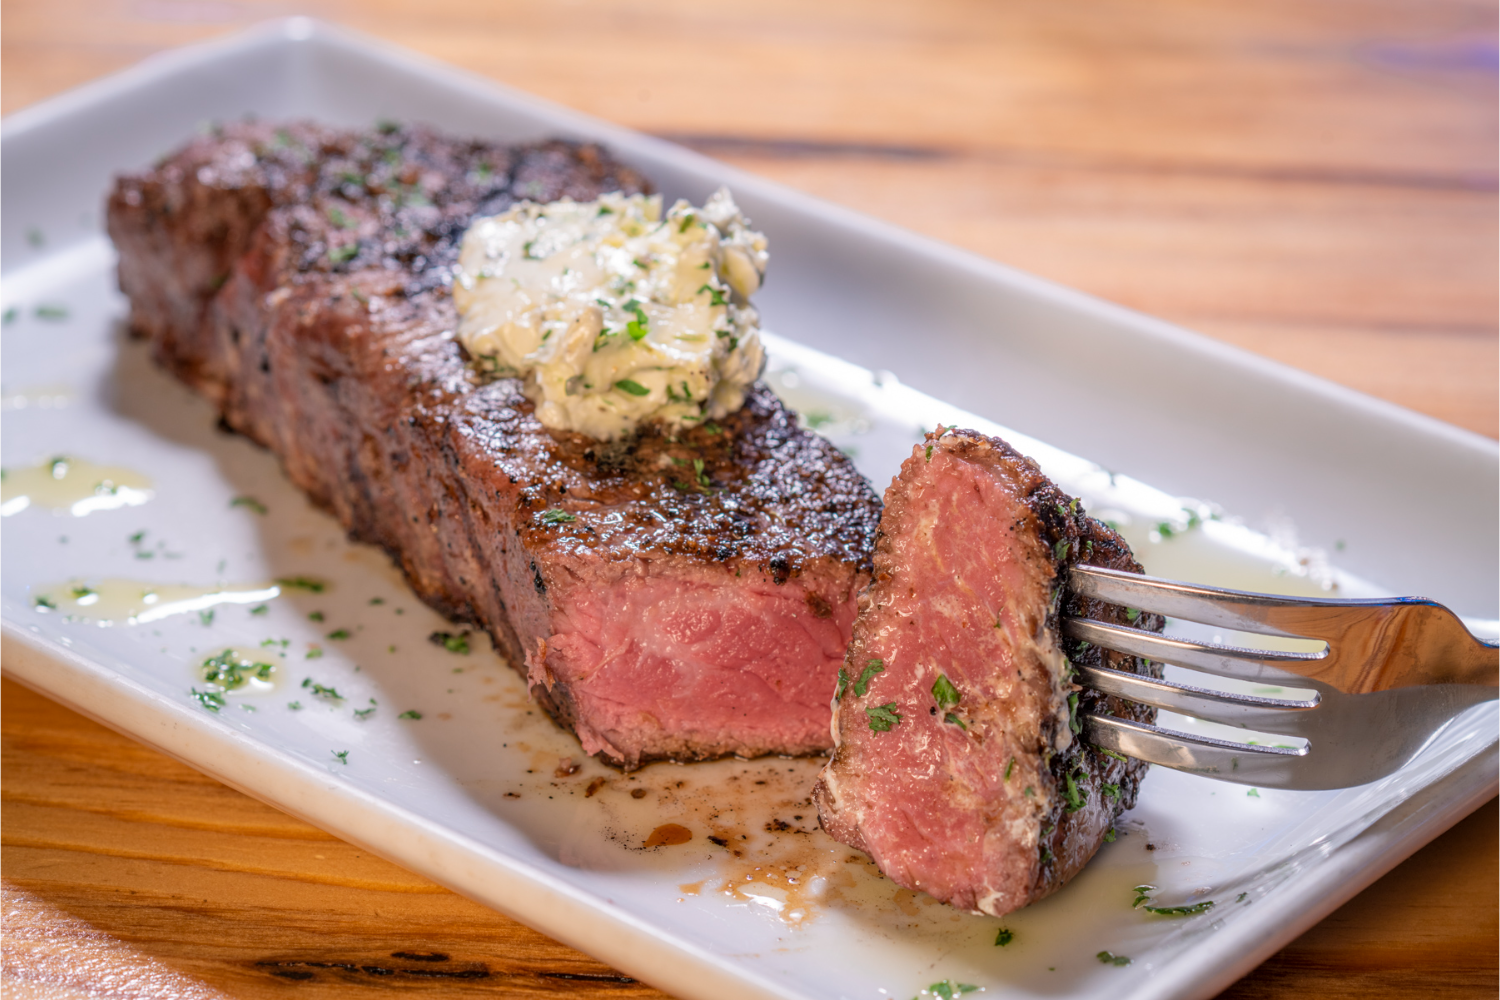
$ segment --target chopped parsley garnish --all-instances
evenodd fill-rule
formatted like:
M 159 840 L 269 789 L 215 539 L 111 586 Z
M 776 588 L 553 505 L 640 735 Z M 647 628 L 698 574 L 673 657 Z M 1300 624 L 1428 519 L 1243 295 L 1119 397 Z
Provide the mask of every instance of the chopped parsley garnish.
M 944 674 L 939 674 L 931 689 L 933 695 L 940 709 L 948 709 L 957 704 L 961 699 L 961 693 Z
M 860 675 L 859 679 L 853 682 L 853 689 L 856 696 L 863 697 L 867 692 L 869 684 L 875 675 L 884 671 L 883 661 L 879 659 L 871 659 Z
M 1137 621 L 1140 616 L 1141 612 L 1139 609 L 1131 608 L 1126 608 L 1126 617 L 1128 621 L 1133 622 Z
M 10 307 L 4 311 L 3 317 L 0 321 L 7 325 L 13 322 L 18 318 L 19 310 L 15 307 Z
M 1104 842 L 1109 843 L 1115 842 L 1117 834 L 1115 828 L 1111 827 L 1106 832 L 1104 836 Z
M 76 600 L 90 595 L 96 593 L 94 589 L 87 586 L 75 586 L 71 588 L 72 595 Z
M 1008 763 L 1003 776 L 1003 780 L 1008 781 L 1012 774 L 1015 766 L 1015 758 L 1011 757 Z
M 1069 727 L 1072 733 L 1077 734 L 1081 733 L 1082 724 L 1077 718 L 1077 708 L 1079 700 L 1079 692 L 1073 692 L 1069 694 L 1067 701 L 1069 712 Z
M 259 515 L 264 515 L 268 513 L 268 509 L 265 505 L 255 498 L 250 496 L 239 496 L 232 499 L 230 503 L 230 507 L 244 507 Z
M 688 212 L 682 218 L 679 224 L 678 229 L 679 234 L 683 234 L 693 225 L 696 220 L 696 215 L 692 212 Z
M 211 691 L 200 691 L 193 687 L 190 691 L 191 696 L 197 700 L 201 706 L 210 711 L 217 713 L 225 706 L 226 701 L 222 695 Z
M 1014 932 L 1008 928 L 999 928 L 997 934 L 995 944 L 997 946 L 1003 947 L 1014 941 Z
M 308 614 L 308 620 L 315 622 L 322 622 L 325 620 L 325 616 L 323 612 L 314 610 Z
M 563 510 L 558 508 L 554 508 L 546 511 L 541 515 L 541 520 L 544 525 L 553 525 L 561 523 L 567 523 L 576 521 L 576 516 Z
M 453 633 L 438 631 L 432 633 L 429 637 L 429 641 L 444 648 L 453 653 L 466 654 L 470 653 L 469 632 Z
M 331 700 L 344 701 L 343 696 L 333 687 L 325 686 L 315 682 L 310 678 L 305 678 L 301 688 L 308 689 L 313 696 Z
M 1071 543 L 1068 540 L 1064 539 L 1058 541 L 1054 547 L 1054 556 L 1057 561 L 1062 561 L 1066 559 L 1071 547 Z
M 629 379 L 622 379 L 614 383 L 615 388 L 634 396 L 641 397 L 649 395 L 650 390 L 636 382 Z
M 1096 751 L 1104 755 L 1122 762 L 1127 762 L 1128 758 L 1115 751 L 1107 748 L 1099 747 L 1093 747 Z
M 1247 797 L 1254 797 L 1258 798 L 1261 797 L 1257 788 L 1252 788 L 1247 791 Z
M 898 704 L 893 701 L 880 706 L 868 707 L 865 710 L 869 718 L 869 726 L 872 731 L 881 732 L 888 731 L 894 726 L 900 723 L 901 717 L 896 710 Z
M 247 663 L 241 661 L 231 649 L 225 649 L 220 653 L 205 660 L 203 664 L 205 681 L 219 686 L 227 690 L 233 690 L 243 686 L 250 675 L 262 680 L 269 680 L 275 668 L 272 664 L 263 662 Z
M 215 616 L 215 612 L 211 609 L 199 611 L 199 619 L 202 626 L 207 627 L 212 626 Z
M 307 651 L 305 655 L 305 659 L 320 659 L 324 654 L 323 648 L 316 646 L 311 646 Z
M 955 982 L 951 980 L 945 980 L 941 982 L 931 984 L 927 989 L 930 994 L 943 1000 L 952 1000 L 957 996 L 977 991 L 979 987 L 975 985 Z
M 303 707 L 300 701 L 292 701 L 287 704 L 288 710 L 299 711 Z
M 366 720 L 371 715 L 376 711 L 375 705 L 367 708 L 353 711 L 353 715 L 358 719 L 362 721 Z
M 326 583 L 316 579 L 300 576 L 285 578 L 279 578 L 275 581 L 280 587 L 290 590 L 302 590 L 314 593 L 322 593 L 326 588 Z
M 1081 775 L 1085 772 L 1079 771 L 1064 774 L 1064 795 L 1066 800 L 1065 811 L 1069 813 L 1075 812 L 1082 808 L 1087 799 L 1087 792 L 1079 788 L 1075 781 L 1075 775 Z
M 1163 916 L 1186 916 L 1206 912 L 1216 904 L 1211 900 L 1195 904 L 1167 907 L 1159 907 L 1147 905 L 1150 901 L 1150 893 L 1156 891 L 1158 887 L 1152 884 L 1141 884 L 1132 888 L 1136 895 L 1131 908 L 1138 908 Z
M 711 305 L 716 306 L 724 306 L 728 304 L 721 291 L 710 284 L 706 283 L 697 290 L 697 294 L 701 294 L 704 292 L 709 292 L 711 296 Z
M 841 666 L 838 672 L 838 682 L 834 698 L 837 700 L 841 699 L 849 684 L 849 678 Z
M 1028 797 L 1034 797 L 1036 793 L 1034 787 L 1028 785 L 1024 790 L 1024 795 Z
M 341 628 L 327 633 L 326 638 L 330 640 L 340 641 L 349 639 L 352 635 L 347 629 Z
M 695 458 L 691 461 L 695 472 L 697 485 L 704 490 L 708 490 L 712 488 L 712 483 L 705 471 L 705 465 L 703 460 Z
M 67 319 L 69 315 L 68 310 L 62 306 L 54 305 L 40 305 L 35 308 L 34 315 L 38 318 L 51 321 L 57 321 Z
M 1101 791 L 1106 797 L 1112 801 L 1118 799 L 1120 794 L 1120 790 L 1118 784 L 1107 783 L 1101 784 Z
M 967 732 L 968 726 L 956 713 L 950 712 L 944 716 L 944 723 L 956 725 Z
M 348 761 L 349 750 L 345 750 L 343 751 L 331 751 L 332 755 L 342 764 L 347 765 Z
M 925 451 L 925 459 L 930 462 L 934 446 L 931 444 L 927 444 Z
M 1096 956 L 1100 962 L 1107 965 L 1124 966 L 1130 965 L 1132 961 L 1129 957 L 1118 955 L 1108 951 L 1099 951 Z
M 1143 906 L 1142 909 L 1163 916 L 1186 916 L 1202 913 L 1214 907 L 1214 901 L 1210 900 L 1195 904 L 1170 907 Z
M 368 602 L 369 605 L 374 606 L 383 605 L 385 602 L 383 598 L 379 597 L 373 597 Z
M 408 710 L 399 714 L 397 719 L 421 720 L 423 717 L 422 713 L 416 710 Z
M 622 309 L 633 314 L 635 318 L 627 323 L 626 331 L 634 341 L 639 341 L 645 338 L 649 331 L 649 321 L 640 303 L 634 299 L 630 299 L 623 305 Z M 636 395 L 645 395 L 645 391 L 637 392 L 626 389 Z M 622 383 L 616 383 L 618 387 Z
M 1235 902 L 1238 903 L 1243 902 L 1248 896 L 1248 892 L 1242 892 L 1236 897 Z
M 703 426 L 704 430 L 711 434 L 716 435 L 723 433 L 723 429 L 719 425 L 712 421 L 708 421 Z

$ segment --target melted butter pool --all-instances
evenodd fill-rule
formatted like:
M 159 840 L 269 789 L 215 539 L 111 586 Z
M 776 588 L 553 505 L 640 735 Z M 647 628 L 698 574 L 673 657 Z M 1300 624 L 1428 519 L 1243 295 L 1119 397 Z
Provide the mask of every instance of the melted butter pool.
M 81 517 L 95 512 L 145 504 L 154 496 L 151 480 L 143 474 L 121 466 L 103 465 L 67 456 L 58 456 L 32 467 L 0 470 L 0 516 L 8 517 L 32 507 L 48 508 Z
M 89 622 L 102 626 L 143 624 L 182 614 L 206 611 L 223 604 L 258 604 L 279 597 L 281 586 L 265 583 L 199 586 L 161 584 L 122 578 L 109 578 L 98 580 L 76 580 L 33 587 L 33 604 L 39 611 L 61 613 L 66 620 Z

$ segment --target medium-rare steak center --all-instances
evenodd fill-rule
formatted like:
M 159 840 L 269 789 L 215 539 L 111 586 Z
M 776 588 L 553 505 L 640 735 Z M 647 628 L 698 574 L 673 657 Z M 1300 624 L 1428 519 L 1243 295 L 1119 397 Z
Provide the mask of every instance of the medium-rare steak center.
M 1076 715 L 1086 710 L 1153 722 L 1154 710 L 1076 687 L 1070 660 L 1135 671 L 1148 668 L 1133 658 L 1062 640 L 1056 630 L 1061 612 L 1125 624 L 1130 611 L 1072 597 L 1063 590 L 1069 567 L 1079 562 L 1141 572 L 1122 539 L 1044 477 L 1035 464 L 999 440 L 969 431 L 939 431 L 917 447 L 887 491 L 874 561 L 875 580 L 862 604 L 838 690 L 835 714 L 836 749 L 814 792 L 822 824 L 830 836 L 869 853 L 888 878 L 966 910 L 1003 915 L 1055 891 L 1092 857 L 1121 811 L 1133 805 L 1145 764 L 1101 753 L 1077 740 Z M 1137 614 L 1133 626 L 1158 631 L 1164 622 L 1156 615 Z
M 576 731 L 586 751 L 630 768 L 650 759 L 817 752 L 829 746 L 829 702 L 868 569 L 880 502 L 839 450 L 805 430 L 764 385 L 755 384 L 736 413 L 683 430 L 654 424 L 610 443 L 542 426 L 519 380 L 486 373 L 460 347 L 450 285 L 462 237 L 473 218 L 497 214 L 517 202 L 589 201 L 609 192 L 641 193 L 645 180 L 596 147 L 555 142 L 509 147 L 394 127 L 359 133 L 304 124 L 239 123 L 196 139 L 149 170 L 118 179 L 107 212 L 135 334 L 150 339 L 157 360 L 215 402 L 225 424 L 274 450 L 291 480 L 341 520 L 353 537 L 385 547 L 422 598 L 452 618 L 482 625 L 554 719 Z

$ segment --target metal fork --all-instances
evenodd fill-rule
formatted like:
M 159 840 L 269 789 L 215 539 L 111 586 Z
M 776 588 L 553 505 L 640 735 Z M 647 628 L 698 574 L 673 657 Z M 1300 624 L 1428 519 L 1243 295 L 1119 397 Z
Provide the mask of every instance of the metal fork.
M 1090 566 L 1076 566 L 1069 580 L 1074 592 L 1112 604 L 1219 627 L 1266 635 L 1323 640 L 1327 648 L 1317 653 L 1284 652 L 1196 642 L 1083 618 L 1064 618 L 1063 635 L 1108 649 L 1209 674 L 1313 691 L 1306 699 L 1263 697 L 1176 683 L 1101 667 L 1078 667 L 1077 681 L 1104 693 L 1204 720 L 1307 740 L 1307 746 L 1242 743 L 1179 732 L 1096 713 L 1082 715 L 1082 738 L 1096 746 L 1158 765 L 1238 783 L 1297 790 L 1344 788 L 1387 777 L 1417 754 L 1444 726 L 1466 708 L 1500 697 L 1500 646 L 1476 639 L 1448 608 L 1420 597 L 1377 600 L 1301 599 L 1205 587 Z

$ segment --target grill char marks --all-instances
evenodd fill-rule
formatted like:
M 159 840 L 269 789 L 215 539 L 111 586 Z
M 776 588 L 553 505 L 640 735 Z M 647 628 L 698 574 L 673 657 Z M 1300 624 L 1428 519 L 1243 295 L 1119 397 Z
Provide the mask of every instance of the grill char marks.
M 275 451 L 292 481 L 343 521 L 353 537 L 385 547 L 423 599 L 452 618 L 484 626 L 557 721 L 576 730 L 586 750 L 629 768 L 651 759 L 817 752 L 830 745 L 828 699 L 868 571 L 879 501 L 843 455 L 798 424 L 764 385 L 754 388 L 744 409 L 714 426 L 669 435 L 656 426 L 612 445 L 541 427 L 515 379 L 485 381 L 472 371 L 452 335 L 457 319 L 445 283 L 469 219 L 520 199 L 593 198 L 609 190 L 641 191 L 645 181 L 597 148 L 556 142 L 513 148 L 450 140 L 420 129 L 353 133 L 306 125 L 239 124 L 196 140 L 149 171 L 118 180 L 108 210 L 135 333 L 149 338 L 158 361 L 215 401 L 228 425 Z
M 847 682 L 835 712 L 836 750 L 814 790 L 821 821 L 830 836 L 869 853 L 887 876 L 908 889 L 922 890 L 961 909 L 1003 915 L 1049 894 L 1071 878 L 1095 852 L 1119 813 L 1133 805 L 1145 765 L 1110 758 L 1081 744 L 1071 730 L 1070 695 L 1077 694 L 1076 712 L 1101 711 L 1153 722 L 1154 710 L 1078 688 L 1069 681 L 1069 660 L 1140 672 L 1151 669 L 1133 658 L 1062 640 L 1057 632 L 1060 613 L 1126 623 L 1128 611 L 1058 591 L 1070 567 L 1079 562 L 1141 572 L 1120 535 L 1087 515 L 1026 459 L 1000 440 L 962 430 L 931 434 L 912 454 L 888 490 L 876 548 L 874 583 L 863 599 L 845 665 Z M 1163 619 L 1144 613 L 1128 624 L 1160 631 Z

